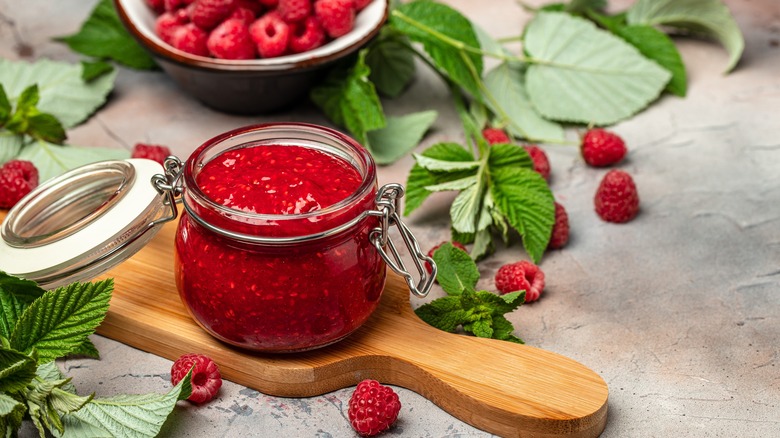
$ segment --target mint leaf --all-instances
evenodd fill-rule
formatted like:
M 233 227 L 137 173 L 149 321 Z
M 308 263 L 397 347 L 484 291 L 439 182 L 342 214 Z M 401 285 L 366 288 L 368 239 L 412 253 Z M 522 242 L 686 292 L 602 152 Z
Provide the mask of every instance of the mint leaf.
M 664 33 L 652 27 L 643 25 L 632 25 L 618 28 L 616 34 L 637 48 L 643 55 L 656 62 L 670 72 L 672 76 L 665 90 L 678 96 L 685 97 L 687 90 L 687 77 L 684 63 L 678 50 L 673 41 Z
M 4 88 L 2 84 L 0 84 L 0 127 L 2 127 L 10 118 L 12 110 L 12 107 Z
M 645 57 L 635 48 L 623 40 L 603 30 L 596 28 L 592 22 L 563 13 L 542 12 L 538 14 L 526 28 L 524 49 L 535 62 L 528 67 L 526 75 L 526 88 L 533 105 L 543 116 L 554 120 L 597 124 L 602 125 L 615 123 L 636 113 L 658 97 L 671 77 L 670 73 Z
M 425 187 L 464 178 L 474 174 L 474 171 L 465 171 L 446 173 L 431 173 L 416 163 L 412 168 L 407 179 L 405 199 L 405 207 L 404 214 L 407 215 L 420 206 L 422 203 L 432 192 L 424 188 Z M 439 160 L 458 161 L 473 161 L 474 158 L 472 154 L 460 145 L 455 143 L 438 143 L 425 150 L 420 156 Z
M 65 432 L 60 436 L 64 438 L 101 437 L 154 437 L 158 435 L 165 421 L 175 406 L 177 401 L 185 399 L 191 394 L 191 371 L 178 384 L 165 394 L 121 395 L 108 398 L 93 399 L 82 408 L 63 417 Z
M 636 24 L 652 26 L 668 26 L 715 39 L 726 48 L 729 56 L 726 72 L 731 71 L 738 63 L 744 50 L 744 38 L 738 25 L 731 14 L 727 6 L 720 0 L 639 0 L 628 10 L 627 19 L 629 24 Z
M 478 337 L 488 338 L 492 338 L 494 331 L 492 325 L 492 318 L 487 318 L 478 320 L 464 325 L 464 331 L 472 333 Z
M 464 290 L 469 289 L 473 290 L 480 276 L 476 265 L 467 252 L 455 247 L 450 243 L 446 243 L 434 252 L 433 257 L 438 268 L 437 279 L 442 288 L 450 295 L 460 295 Z
M 565 11 L 576 14 L 579 13 L 584 13 L 590 10 L 603 10 L 607 5 L 607 0 L 571 0 L 566 6 Z
M 517 337 L 513 334 L 514 330 L 514 327 L 511 322 L 501 315 L 495 315 L 492 317 L 493 339 L 503 340 L 520 344 L 524 344 L 524 342 L 521 338 Z
M 80 346 L 102 321 L 106 313 L 113 288 L 113 279 L 92 283 L 75 283 L 47 292 L 29 306 L 20 317 L 16 327 L 9 340 L 12 348 L 27 353 L 35 349 L 39 355 L 38 362 L 45 363 L 71 353 Z
M 93 62 L 81 61 L 82 69 L 82 73 L 81 77 L 84 82 L 89 82 L 105 74 L 112 72 L 114 68 L 111 64 L 101 61 L 97 61 Z
M 438 115 L 435 110 L 408 114 L 400 117 L 388 117 L 384 128 L 367 132 L 368 146 L 376 162 L 381 165 L 394 162 L 413 149 L 419 144 L 425 134 L 436 119 Z
M 490 188 L 497 207 L 506 218 L 508 223 L 522 236 L 523 245 L 535 264 L 540 260 L 548 244 L 554 222 L 554 198 L 545 180 L 537 173 L 530 169 L 501 167 L 497 169 L 490 169 L 492 184 Z
M 313 102 L 322 109 L 327 117 L 336 124 L 349 130 L 356 139 L 364 145 L 368 144 L 367 132 L 385 127 L 386 122 L 380 101 L 374 86 L 368 79 L 370 70 L 365 61 L 367 49 L 363 49 L 359 52 L 356 63 L 347 69 L 343 67 L 334 69 L 322 84 L 312 89 L 310 96 Z
M 118 16 L 111 0 L 101 0 L 95 7 L 88 18 L 76 34 L 58 38 L 65 43 L 74 51 L 93 57 L 104 59 L 111 59 L 131 68 L 146 70 L 155 68 L 156 64 L 150 55 L 135 41 L 122 24 Z
M 25 306 L 11 292 L 7 291 L 0 287 L 0 305 L 2 312 L 0 315 L 0 336 L 9 339 L 13 331 L 17 321 L 23 312 Z
M 525 88 L 525 76 L 520 67 L 504 62 L 487 73 L 484 80 L 489 98 L 485 97 L 485 102 L 496 115 L 500 124 L 504 124 L 512 135 L 532 141 L 554 143 L 562 143 L 565 138 L 563 128 L 558 124 L 542 117 L 532 103 Z
M 69 146 L 60 146 L 42 141 L 37 141 L 26 145 L 18 155 L 18 159 L 27 160 L 34 163 L 39 172 L 39 181 L 43 182 L 66 171 L 86 164 L 104 160 L 129 158 L 130 154 L 126 149 Z
M 7 437 L 11 437 L 16 436 L 17 431 L 21 426 L 26 410 L 26 406 L 13 398 L 5 394 L 0 394 L 0 436 Z
M 46 291 L 38 286 L 35 282 L 10 275 L 4 272 L 0 271 L 0 289 L 10 293 L 24 305 L 28 305 L 46 292 Z
M 466 313 L 462 308 L 459 296 L 447 296 L 435 300 L 416 309 L 415 312 L 418 317 L 430 325 L 444 331 L 453 332 L 466 320 Z
M 0 348 L 0 392 L 8 393 L 18 391 L 24 389 L 32 380 L 35 376 L 37 367 L 35 359 L 26 354 L 10 349 Z
M 60 122 L 53 115 L 42 113 L 30 116 L 28 120 L 28 127 L 27 134 L 34 138 L 56 144 L 61 144 L 66 138 L 66 134 L 64 129 Z
M 369 78 L 379 92 L 389 97 L 398 97 L 413 78 L 415 73 L 414 53 L 411 49 L 408 38 L 400 34 L 390 27 L 384 26 L 379 35 L 370 45 L 365 61 L 371 71 Z
M 446 5 L 426 0 L 403 4 L 391 12 L 390 22 L 393 27 L 414 41 L 422 43 L 425 50 L 437 67 L 447 74 L 451 79 L 475 96 L 479 96 L 479 82 L 482 74 L 483 64 L 481 55 L 475 53 L 480 47 L 477 37 L 470 21 L 457 11 Z

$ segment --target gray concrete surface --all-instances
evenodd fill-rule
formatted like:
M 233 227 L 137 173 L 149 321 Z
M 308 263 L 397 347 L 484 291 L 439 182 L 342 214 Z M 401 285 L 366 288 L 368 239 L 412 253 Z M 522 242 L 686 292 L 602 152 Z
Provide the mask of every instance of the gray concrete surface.
M 541 300 L 510 315 L 525 342 L 577 359 L 603 376 L 610 388 L 609 419 L 603 437 L 780 437 L 780 4 L 775 0 L 732 1 L 728 2 L 746 36 L 746 51 L 739 68 L 727 77 L 721 73 L 728 57 L 717 45 L 695 40 L 678 41 L 690 78 L 689 95 L 684 99 L 667 96 L 642 113 L 612 128 L 627 140 L 630 155 L 619 167 L 633 173 L 642 199 L 642 213 L 628 225 L 602 223 L 593 212 L 592 197 L 603 171 L 586 167 L 573 146 L 544 146 L 552 163 L 552 190 L 569 211 L 573 238 L 565 249 L 548 254 L 540 265 L 547 275 L 547 288 Z M 294 120 L 327 123 L 315 109 L 306 105 L 269 117 L 236 117 L 210 111 L 185 95 L 162 73 L 121 70 L 111 101 L 85 124 L 68 132 L 72 145 L 130 148 L 137 140 L 166 144 L 182 157 L 207 138 L 238 126 L 259 121 Z M 302 436 L 331 437 L 354 436 L 345 417 L 350 388 L 307 399 L 276 398 L 227 382 L 217 400 L 200 408 L 182 402 L 164 428 L 162 436 Z M 0 0 L 0 56 L 12 59 L 80 59 L 50 37 L 74 32 L 96 1 Z M 81 391 L 106 396 L 121 392 L 162 392 L 167 388 L 171 361 L 95 336 L 102 360 L 67 360 L 60 364 Z M 491 436 L 454 418 L 414 392 L 398 388 L 403 405 L 398 424 L 387 435 L 418 437 L 472 437 Z M 441 111 L 437 123 L 420 148 L 442 140 L 462 141 L 462 133 L 443 86 L 429 73 L 421 71 L 406 98 L 385 103 L 390 114 L 432 108 Z M 510 0 L 475 2 L 460 0 L 450 2 L 498 37 L 517 34 L 528 16 Z M 448 237 L 447 209 L 451 197 L 438 195 L 408 220 L 426 248 Z M 504 262 L 526 257 L 516 244 L 480 264 L 483 287 L 492 288 L 492 273 Z M 404 181 L 413 160 L 408 157 L 379 171 L 381 182 Z M 22 435 L 34 435 L 30 427 Z

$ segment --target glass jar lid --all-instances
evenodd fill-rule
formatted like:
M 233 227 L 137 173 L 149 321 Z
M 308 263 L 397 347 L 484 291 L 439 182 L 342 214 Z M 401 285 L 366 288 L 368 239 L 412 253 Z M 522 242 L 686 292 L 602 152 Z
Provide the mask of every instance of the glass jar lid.
M 76 281 L 90 279 L 132 256 L 154 236 L 160 227 L 156 226 L 161 215 L 167 208 L 166 199 L 150 181 L 164 170 L 159 163 L 144 158 L 101 162 L 85 165 L 45 182 L 17 203 L 8 213 L 0 228 L 0 270 L 35 281 L 42 287 L 51 289 Z

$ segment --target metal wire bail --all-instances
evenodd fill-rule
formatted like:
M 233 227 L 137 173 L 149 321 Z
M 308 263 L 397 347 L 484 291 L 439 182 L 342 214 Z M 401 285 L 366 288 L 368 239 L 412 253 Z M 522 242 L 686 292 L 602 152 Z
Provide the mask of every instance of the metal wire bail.
M 371 232 L 369 238 L 387 265 L 405 279 L 412 293 L 419 297 L 426 297 L 433 284 L 437 271 L 435 262 L 421 251 L 419 244 L 409 228 L 404 224 L 399 215 L 400 207 L 400 200 L 404 195 L 404 189 L 402 185 L 395 183 L 390 183 L 381 187 L 376 196 L 376 205 L 381 213 L 380 222 L 380 227 L 374 228 Z M 389 235 L 389 228 L 394 225 L 398 228 L 399 233 L 410 253 L 419 275 L 419 281 L 415 282 L 414 278 L 410 272 Z M 430 275 L 425 267 L 426 261 L 432 267 Z M 390 255 L 386 252 L 386 248 L 390 250 Z
M 168 215 L 160 218 L 150 224 L 154 226 L 174 220 L 178 217 L 178 209 L 175 203 L 180 202 L 179 196 L 183 193 L 183 188 L 180 181 L 183 171 L 183 163 L 178 157 L 170 156 L 165 159 L 163 166 L 165 170 L 165 174 L 155 174 L 152 178 L 151 182 L 153 186 L 161 196 L 164 196 L 163 204 L 168 207 L 170 211 Z

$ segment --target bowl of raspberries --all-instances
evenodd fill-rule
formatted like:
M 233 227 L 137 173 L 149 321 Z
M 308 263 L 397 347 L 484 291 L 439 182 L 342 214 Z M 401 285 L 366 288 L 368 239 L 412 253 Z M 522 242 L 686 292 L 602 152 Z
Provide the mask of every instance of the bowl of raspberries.
M 221 111 L 242 114 L 259 114 L 281 110 L 301 100 L 317 82 L 323 79 L 334 63 L 364 47 L 380 30 L 388 15 L 388 0 L 114 0 L 119 17 L 128 30 L 152 55 L 164 71 L 185 91 L 208 106 Z

